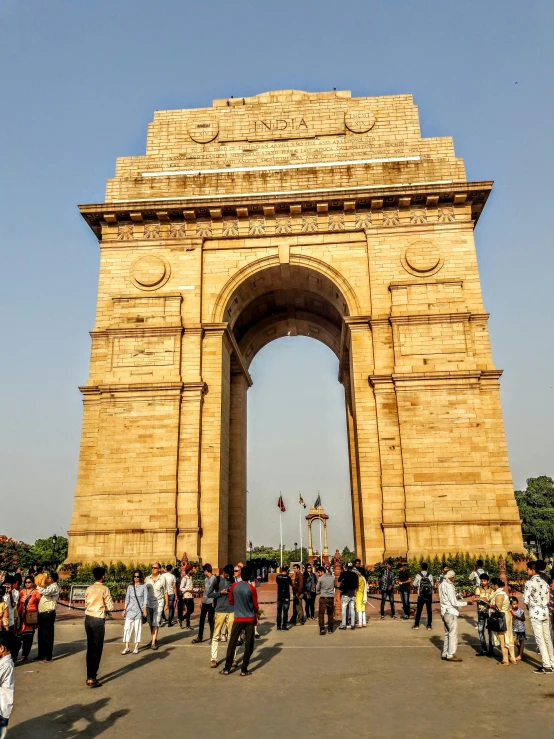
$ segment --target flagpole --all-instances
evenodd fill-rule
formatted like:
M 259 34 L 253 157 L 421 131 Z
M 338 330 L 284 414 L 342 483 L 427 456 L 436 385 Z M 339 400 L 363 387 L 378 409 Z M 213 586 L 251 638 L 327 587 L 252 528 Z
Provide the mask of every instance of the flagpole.
M 303 556 L 302 535 L 302 506 L 300 502 L 300 490 L 299 493 L 299 518 L 300 540 L 300 548 L 301 566 L 303 563 Z
M 323 523 L 321 517 L 319 518 L 320 522 L 320 555 L 319 557 L 320 561 L 320 565 L 324 564 L 323 563 L 323 559 L 322 538 L 322 533 Z M 320 494 L 318 490 L 318 498 L 320 498 Z M 318 514 L 319 512 L 319 508 L 322 506 L 320 505 L 318 509 Z
M 282 571 L 283 561 L 283 546 L 282 525 L 282 510 L 280 507 L 280 515 L 279 519 L 280 523 L 280 568 Z

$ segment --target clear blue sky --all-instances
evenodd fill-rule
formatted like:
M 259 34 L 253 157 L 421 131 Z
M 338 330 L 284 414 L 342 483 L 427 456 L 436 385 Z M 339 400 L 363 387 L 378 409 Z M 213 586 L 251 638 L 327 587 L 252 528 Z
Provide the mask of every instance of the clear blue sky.
M 351 89 L 354 96 L 412 93 L 419 107 L 423 136 L 453 135 L 457 154 L 465 158 L 468 178 L 497 181 L 476 233 L 485 307 L 491 314 L 490 327 L 495 364 L 504 370 L 502 398 L 515 487 L 524 486 L 526 477 L 554 473 L 552 420 L 554 416 L 553 363 L 554 264 L 552 228 L 554 5 L 551 0 L 465 0 L 459 4 L 425 0 L 283 0 L 279 2 L 156 0 L 0 0 L 0 68 L 3 72 L 0 99 L 0 236 L 2 287 L 0 291 L 0 453 L 1 531 L 28 540 L 66 531 L 71 511 L 81 423 L 81 398 L 76 386 L 86 381 L 97 284 L 98 250 L 95 239 L 78 214 L 76 203 L 100 202 L 117 156 L 143 154 L 147 124 L 156 109 L 209 106 L 212 99 L 286 88 L 310 90 Z M 279 488 L 292 500 L 300 486 L 311 503 L 318 486 L 331 513 L 331 546 L 351 542 L 343 405 L 334 354 L 307 338 L 273 343 L 257 357 L 251 369 L 256 386 L 249 392 L 250 438 L 249 483 L 251 510 L 248 533 L 255 543 L 277 541 L 276 521 L 262 516 L 265 502 L 273 507 Z M 296 510 L 286 517 L 285 542 L 297 541 Z

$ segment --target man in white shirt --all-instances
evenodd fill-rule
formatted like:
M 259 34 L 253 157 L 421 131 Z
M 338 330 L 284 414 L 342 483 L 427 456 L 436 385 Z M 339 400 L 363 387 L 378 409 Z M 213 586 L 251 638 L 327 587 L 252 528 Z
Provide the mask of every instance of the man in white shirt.
M 173 619 L 175 607 L 177 600 L 177 595 L 176 578 L 173 572 L 173 568 L 171 564 L 167 564 L 166 571 L 163 575 L 167 583 L 168 598 L 167 605 L 167 623 L 168 627 L 173 627 Z
M 168 594 L 167 581 L 161 571 L 160 563 L 157 562 L 152 565 L 151 574 L 145 578 L 145 584 L 147 591 L 147 617 L 151 632 L 151 643 L 148 648 L 158 649 L 157 637 L 164 608 L 168 603 Z
M 549 585 L 537 574 L 544 570 L 544 561 L 528 562 L 527 573 L 529 577 L 524 589 L 523 600 L 528 609 L 529 617 L 537 645 L 541 655 L 542 666 L 534 670 L 535 673 L 541 674 L 554 672 L 554 652 L 549 627 L 548 603 L 549 599 Z
M 475 581 L 475 587 L 480 587 L 480 576 L 486 572 L 483 568 L 483 564 L 484 564 L 483 560 L 479 559 L 476 563 L 472 572 L 470 573 L 469 578 L 470 581 Z
M 457 600 L 454 584 L 455 573 L 452 569 L 444 573 L 444 578 L 439 586 L 439 594 L 441 609 L 441 616 L 443 621 L 445 637 L 442 653 L 442 659 L 451 662 L 460 662 L 463 660 L 456 656 L 458 641 L 458 622 L 459 612 L 457 608 L 467 606 L 466 602 Z
M 0 739 L 4 739 L 6 735 L 9 720 L 13 708 L 15 683 L 14 678 L 14 664 L 10 652 L 9 637 L 7 632 L 0 632 Z

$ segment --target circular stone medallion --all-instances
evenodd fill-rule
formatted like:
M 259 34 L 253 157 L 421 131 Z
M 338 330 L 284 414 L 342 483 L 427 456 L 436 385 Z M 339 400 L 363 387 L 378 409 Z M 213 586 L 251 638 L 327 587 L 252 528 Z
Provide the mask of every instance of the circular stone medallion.
M 360 134 L 365 133 L 371 130 L 375 124 L 376 120 L 375 116 L 371 110 L 360 106 L 351 106 L 345 114 L 345 125 L 350 132 Z
M 218 119 L 212 116 L 204 116 L 189 122 L 188 127 L 188 133 L 192 140 L 198 143 L 208 143 L 212 141 L 217 137 L 219 130 L 219 124 Z
M 164 260 L 157 256 L 153 255 L 148 255 L 139 258 L 133 265 L 131 269 L 131 278 L 133 283 L 139 288 L 149 290 L 156 289 L 166 282 L 169 276 L 169 267 Z
M 427 244 L 410 245 L 406 250 L 404 256 L 405 265 L 411 273 L 424 274 L 428 274 L 435 271 L 440 267 L 441 257 L 439 249 L 435 246 Z

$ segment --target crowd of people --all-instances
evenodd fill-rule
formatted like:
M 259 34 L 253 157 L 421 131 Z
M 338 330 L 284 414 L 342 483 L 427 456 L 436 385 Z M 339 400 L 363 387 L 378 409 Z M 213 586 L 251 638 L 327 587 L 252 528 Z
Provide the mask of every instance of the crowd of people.
M 396 620 L 394 592 L 399 592 L 403 619 L 411 619 L 410 593 L 415 590 L 417 597 L 412 628 L 418 631 L 425 608 L 427 629 L 431 631 L 433 622 L 433 596 L 437 586 L 444 632 L 442 659 L 449 662 L 462 662 L 457 655 L 459 611 L 471 602 L 475 605 L 480 657 L 500 655 L 499 666 L 510 666 L 522 660 L 529 621 L 542 662 L 533 672 L 540 674 L 554 673 L 554 581 L 547 575 L 545 561 L 538 560 L 527 564 L 528 579 L 522 597 L 527 615 L 516 596 L 507 592 L 507 584 L 498 577 L 490 577 L 479 560 L 471 576 L 474 592 L 468 600 L 462 600 L 456 590 L 454 571 L 446 566 L 436 583 L 425 562 L 413 580 L 406 563 L 394 576 L 390 563 L 383 563 L 378 581 L 380 596 L 380 618 L 384 620 L 387 603 L 391 619 Z M 28 660 L 37 632 L 38 660 L 47 664 L 53 657 L 56 611 L 59 596 L 58 575 L 35 566 L 24 576 L 20 572 L 0 578 L 0 739 L 4 738 L 13 703 L 14 681 L 14 663 Z M 276 577 L 276 629 L 281 632 L 317 619 L 321 636 L 333 633 L 335 626 L 335 595 L 339 595 L 341 610 L 340 630 L 367 627 L 368 574 L 360 559 L 343 566 L 337 578 L 332 568 L 322 563 L 281 567 Z M 258 573 L 240 562 L 235 565 L 227 564 L 217 576 L 208 562 L 202 566 L 204 581 L 197 632 L 192 644 L 203 643 L 207 621 L 211 645 L 210 666 L 217 669 L 220 643 L 228 643 L 221 675 L 229 675 L 238 664 L 238 647 L 244 646 L 239 674 L 247 677 L 261 614 L 256 585 Z M 178 569 L 155 562 L 147 576 L 139 569 L 135 570 L 125 594 L 122 655 L 137 654 L 141 647 L 143 626 L 148 626 L 149 634 L 144 648 L 158 650 L 159 628 L 177 626 L 190 631 L 197 592 L 193 577 L 197 569 L 189 563 Z M 95 583 L 86 589 L 84 623 L 87 641 L 86 666 L 88 687 L 101 687 L 98 674 L 103 648 L 107 614 L 114 610 L 112 595 L 104 583 L 106 574 L 102 567 L 93 569 Z

